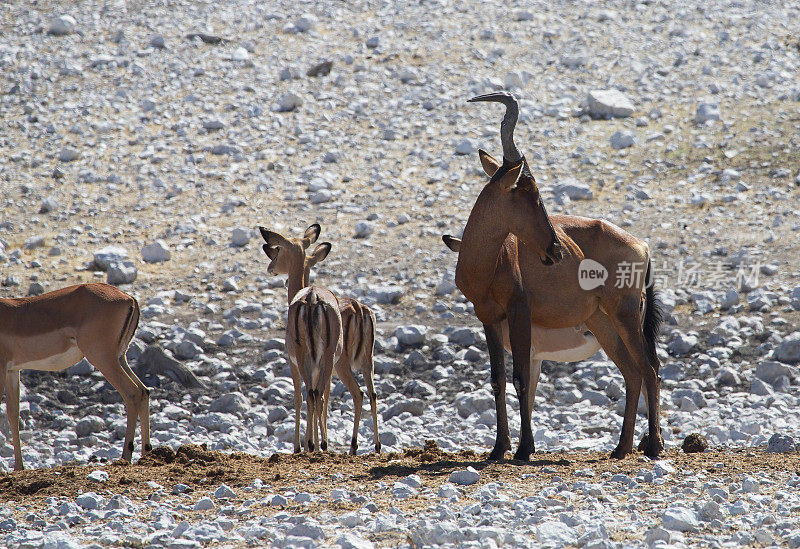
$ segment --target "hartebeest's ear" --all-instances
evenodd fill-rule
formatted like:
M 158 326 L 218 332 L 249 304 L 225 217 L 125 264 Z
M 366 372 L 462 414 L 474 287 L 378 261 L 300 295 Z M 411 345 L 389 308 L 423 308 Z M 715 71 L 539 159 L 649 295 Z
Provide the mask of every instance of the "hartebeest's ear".
M 316 223 L 309 226 L 306 230 L 303 237 L 303 248 L 306 249 L 312 244 L 317 241 L 321 231 L 321 228 L 319 224 Z
M 461 243 L 461 239 L 448 235 L 442 235 L 442 239 L 444 243 L 448 248 L 454 252 L 459 252 Z
M 270 259 L 270 260 L 274 260 L 277 256 L 279 249 L 278 247 L 271 246 L 267 244 L 263 244 L 262 248 L 265 253 Z
M 499 178 L 498 183 L 503 190 L 508 190 L 516 184 L 520 177 L 524 165 L 524 161 L 520 161 L 517 165 L 511 167 L 503 174 L 497 174 Z
M 331 249 L 332 245 L 328 242 L 324 242 L 317 246 L 312 253 L 308 258 L 309 266 L 312 266 L 320 262 L 326 258 Z
M 263 239 L 271 246 L 275 246 L 286 245 L 286 239 L 281 235 L 275 232 L 269 230 L 263 227 L 259 226 L 259 230 Z
M 500 168 L 501 164 L 493 157 L 483 149 L 479 149 L 478 154 L 484 170 L 487 175 L 491 178 L 497 171 Z

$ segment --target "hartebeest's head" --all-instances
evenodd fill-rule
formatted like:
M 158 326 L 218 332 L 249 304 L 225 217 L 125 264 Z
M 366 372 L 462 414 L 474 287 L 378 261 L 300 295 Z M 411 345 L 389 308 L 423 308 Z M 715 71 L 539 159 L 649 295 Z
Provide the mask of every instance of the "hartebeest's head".
M 498 102 L 506 105 L 506 112 L 501 124 L 501 140 L 503 148 L 503 164 L 499 162 L 484 150 L 479 150 L 479 157 L 484 170 L 490 178 L 481 194 L 483 200 L 490 201 L 490 210 L 497 216 L 497 220 L 523 243 L 538 253 L 543 263 L 549 265 L 559 262 L 563 257 L 561 244 L 550 221 L 534 178 L 524 157 L 519 151 L 514 143 L 513 134 L 518 117 L 519 108 L 514 96 L 506 92 L 497 92 L 474 97 L 468 102 L 487 101 Z
M 266 243 L 261 247 L 271 261 L 267 269 L 269 273 L 278 275 L 299 272 L 307 275 L 311 267 L 325 259 L 330 251 L 331 245 L 328 241 L 318 245 L 310 256 L 306 256 L 306 249 L 318 239 L 321 229 L 319 224 L 313 224 L 306 229 L 302 238 L 287 238 L 263 227 L 259 227 L 262 236 Z

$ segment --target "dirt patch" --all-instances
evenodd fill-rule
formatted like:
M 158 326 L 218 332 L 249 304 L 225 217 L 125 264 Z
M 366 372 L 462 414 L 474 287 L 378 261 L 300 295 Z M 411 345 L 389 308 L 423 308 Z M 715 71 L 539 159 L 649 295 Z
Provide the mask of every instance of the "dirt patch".
M 488 454 L 477 454 L 473 451 L 445 452 L 432 441 L 427 441 L 423 448 L 411 448 L 399 453 L 353 456 L 331 453 L 295 454 L 275 454 L 267 458 L 246 454 L 211 451 L 202 446 L 186 445 L 175 450 L 165 447 L 156 447 L 146 456 L 132 465 L 119 461 L 100 466 L 84 465 L 67 465 L 49 469 L 28 470 L 0 475 L 0 501 L 18 503 L 33 509 L 45 507 L 45 499 L 53 496 L 73 499 L 82 492 L 93 491 L 108 497 L 121 493 L 136 501 L 145 501 L 159 488 L 147 483 L 156 482 L 164 487 L 164 496 L 169 498 L 174 484 L 187 485 L 180 497 L 186 503 L 204 496 L 223 482 L 233 488 L 241 500 L 303 490 L 317 496 L 313 504 L 304 506 L 291 502 L 287 507 L 313 514 L 324 511 L 340 513 L 358 509 L 363 502 L 330 499 L 331 489 L 340 488 L 369 497 L 380 508 L 395 506 L 404 511 L 420 510 L 430 505 L 432 501 L 423 495 L 399 501 L 392 498 L 391 485 L 409 474 L 420 475 L 423 490 L 436 489 L 447 481 L 451 472 L 471 466 L 481 472 L 481 479 L 469 492 L 488 482 L 506 483 L 521 497 L 535 493 L 556 479 L 567 483 L 588 476 L 602 477 L 603 473 L 635 475 L 652 467 L 652 462 L 639 453 L 622 460 L 610 460 L 606 453 L 592 452 L 570 453 L 536 453 L 530 463 L 507 460 L 492 463 L 485 461 Z M 679 449 L 671 449 L 665 455 L 676 469 L 676 482 L 685 475 L 703 474 L 704 478 L 730 482 L 744 474 L 779 476 L 800 473 L 800 454 L 768 454 L 763 449 L 717 450 L 687 455 Z M 109 474 L 108 480 L 101 483 L 90 480 L 88 474 L 101 469 Z M 264 482 L 264 489 L 245 494 L 244 489 L 252 485 L 256 478 Z M 271 507 L 261 507 L 263 513 L 270 513 Z M 643 489 L 663 489 L 644 484 Z

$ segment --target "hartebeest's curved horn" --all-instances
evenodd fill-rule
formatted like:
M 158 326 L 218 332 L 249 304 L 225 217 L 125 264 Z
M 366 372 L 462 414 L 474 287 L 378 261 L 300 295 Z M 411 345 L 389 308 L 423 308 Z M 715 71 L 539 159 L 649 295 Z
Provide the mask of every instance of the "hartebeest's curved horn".
M 519 109 L 518 103 L 516 99 L 511 93 L 505 92 L 494 92 L 477 96 L 468 100 L 468 102 L 476 102 L 480 101 L 497 102 L 504 104 L 506 107 L 506 112 L 501 124 L 501 139 L 503 150 L 504 161 L 514 163 L 518 162 L 522 157 L 514 142 L 513 133 L 518 119 Z

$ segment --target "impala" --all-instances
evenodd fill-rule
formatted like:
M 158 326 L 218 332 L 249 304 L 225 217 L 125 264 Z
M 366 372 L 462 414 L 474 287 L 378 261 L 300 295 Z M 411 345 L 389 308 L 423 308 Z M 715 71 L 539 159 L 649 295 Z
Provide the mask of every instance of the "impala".
M 369 307 L 352 298 L 338 296 L 339 308 L 342 320 L 343 351 L 335 364 L 335 371 L 354 399 L 354 424 L 350 450 L 350 455 L 356 455 L 358 446 L 358 436 L 364 396 L 353 373 L 357 368 L 361 369 L 368 394 L 372 415 L 375 452 L 380 454 L 381 446 L 378 434 L 377 403 L 377 395 L 374 388 L 374 370 L 373 353 L 375 337 L 375 315 Z M 302 285 L 308 285 L 311 266 L 321 261 L 306 257 L 305 249 L 299 245 L 271 247 L 267 244 L 263 249 L 271 260 L 271 273 L 289 274 L 289 279 L 299 280 Z M 325 399 L 326 407 L 323 418 L 326 423 L 330 384 L 326 388 Z M 321 229 L 317 223 L 308 228 L 318 233 Z M 262 235 L 270 233 L 265 229 L 261 228 Z
M 527 162 L 514 144 L 513 133 L 518 117 L 518 103 L 512 95 L 502 92 L 478 96 L 469 101 L 496 101 L 507 106 L 501 126 L 503 164 L 481 149 L 478 154 L 489 180 L 480 193 L 469 216 L 459 248 L 455 280 L 457 286 L 473 304 L 476 316 L 483 323 L 490 357 L 492 387 L 496 403 L 497 439 L 488 459 L 499 459 L 511 448 L 505 400 L 504 347 L 511 351 L 513 363 L 513 382 L 519 399 L 521 420 L 520 443 L 514 458 L 527 461 L 534 450 L 531 422 L 532 389 L 538 377 L 537 359 L 545 358 L 546 339 L 553 335 L 558 353 L 575 352 L 578 357 L 595 348 L 594 338 L 622 372 L 626 386 L 626 403 L 619 443 L 610 456 L 619 459 L 632 452 L 638 398 L 644 384 L 648 410 L 648 437 L 645 454 L 656 458 L 664 447 L 659 428 L 660 404 L 659 362 L 655 351 L 660 315 L 653 286 L 646 283 L 650 277 L 649 246 L 607 221 L 566 215 L 548 216 Z M 644 275 L 626 284 L 607 283 L 584 289 L 579 280 L 579 267 L 584 259 L 595 262 L 611 273 L 618 273 L 623 266 L 638 265 Z M 561 340 L 568 329 L 577 336 Z
M 141 422 L 143 452 L 150 452 L 149 411 L 149 391 L 127 364 L 125 353 L 137 327 L 140 313 L 137 300 L 113 286 L 97 283 L 73 286 L 31 297 L 15 299 L 0 299 L 0 394 L 6 393 L 7 416 L 11 429 L 15 460 L 14 470 L 24 469 L 21 451 L 19 426 L 20 370 L 34 370 L 56 372 L 64 370 L 85 358 L 101 371 L 106 379 L 122 396 L 127 414 L 127 425 L 122 454 L 124 460 L 131 461 L 138 418 Z
M 330 290 L 316 286 L 308 286 L 310 268 L 327 257 L 332 245 L 326 242 L 318 245 L 310 256 L 306 257 L 305 250 L 318 239 L 321 228 L 315 223 L 307 229 L 301 239 L 288 238 L 260 226 L 261 233 L 266 243 L 262 248 L 271 260 L 267 270 L 273 274 L 288 274 L 287 286 L 289 304 L 285 339 L 294 387 L 295 423 L 294 453 L 300 452 L 300 415 L 302 402 L 301 383 L 305 383 L 307 398 L 307 418 L 305 443 L 306 451 L 327 450 L 327 436 L 326 411 L 333 368 L 342 352 L 342 319 L 337 298 Z

